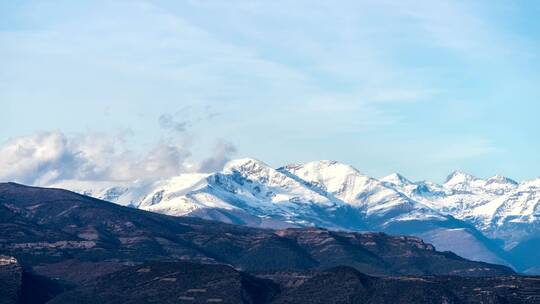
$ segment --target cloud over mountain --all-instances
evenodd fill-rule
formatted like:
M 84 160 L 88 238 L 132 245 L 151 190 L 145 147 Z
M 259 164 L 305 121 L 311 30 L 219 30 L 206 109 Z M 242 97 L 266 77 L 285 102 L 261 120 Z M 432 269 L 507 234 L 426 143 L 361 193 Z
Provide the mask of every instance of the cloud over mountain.
M 162 139 L 152 147 L 143 153 L 136 153 L 129 148 L 123 135 L 85 134 L 74 136 L 70 136 L 58 131 L 53 132 L 41 132 L 21 137 L 11 139 L 0 146 L 0 180 L 7 181 L 15 181 L 28 184 L 41 185 L 48 185 L 65 180 L 94 181 L 111 181 L 115 182 L 165 178 L 179 174 L 199 170 L 215 170 L 222 166 L 236 150 L 233 145 L 225 142 L 218 142 L 212 154 L 198 163 L 191 159 L 191 144 L 180 138 L 170 138 Z

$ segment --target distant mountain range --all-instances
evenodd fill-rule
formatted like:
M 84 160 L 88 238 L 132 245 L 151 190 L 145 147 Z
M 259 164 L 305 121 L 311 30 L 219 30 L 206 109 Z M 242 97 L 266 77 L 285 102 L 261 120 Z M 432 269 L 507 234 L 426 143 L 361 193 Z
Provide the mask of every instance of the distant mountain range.
M 333 161 L 318 161 L 301 164 L 291 164 L 276 169 L 258 160 L 249 158 L 230 161 L 222 171 L 209 174 L 185 174 L 165 180 L 119 184 L 70 181 L 55 185 L 84 194 L 123 205 L 175 216 L 186 215 L 250 226 L 276 228 L 314 226 L 337 230 L 358 231 L 379 231 L 395 234 L 415 235 L 434 245 L 440 250 L 449 250 L 470 259 L 509 265 L 520 272 L 531 273 L 540 273 L 540 179 L 519 183 L 507 177 L 497 176 L 487 179 L 482 179 L 460 172 L 453 172 L 442 185 L 426 181 L 414 182 L 397 173 L 381 178 L 374 178 L 363 174 L 352 166 Z
M 365 233 L 334 231 L 318 228 L 291 228 L 275 230 L 241 226 L 189 217 L 175 217 L 122 206 L 60 189 L 37 188 L 11 183 L 0 184 L 0 303 L 184 303 L 301 303 L 308 299 L 313 303 L 369 303 L 440 303 L 539 303 L 540 280 L 536 277 L 519 276 L 508 267 L 467 260 L 450 252 L 440 252 L 418 238 L 407 236 L 392 236 L 382 233 Z

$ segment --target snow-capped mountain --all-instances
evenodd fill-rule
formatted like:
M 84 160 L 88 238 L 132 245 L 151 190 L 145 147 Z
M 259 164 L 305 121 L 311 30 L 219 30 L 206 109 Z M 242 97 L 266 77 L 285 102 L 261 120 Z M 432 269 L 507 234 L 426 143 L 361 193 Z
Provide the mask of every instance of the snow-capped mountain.
M 510 249 L 518 242 L 531 236 L 530 228 L 535 226 L 539 219 L 538 212 L 540 205 L 540 194 L 537 182 L 533 181 L 524 182 L 520 184 L 509 178 L 497 175 L 488 179 L 482 179 L 460 172 L 453 172 L 442 186 L 434 185 L 427 185 L 425 191 L 413 191 L 418 188 L 413 187 L 399 186 L 401 190 L 414 200 L 420 201 L 439 211 L 470 223 L 490 237 L 504 239 L 506 249 Z M 515 226 L 507 236 L 503 234 L 510 226 Z M 523 231 L 514 224 L 527 223 L 522 228 L 528 231 Z M 414 183 L 419 186 L 423 186 L 426 182 Z
M 276 169 L 258 160 L 247 158 L 228 162 L 222 171 L 209 174 L 185 174 L 168 179 L 152 182 L 134 182 L 120 185 L 79 183 L 64 183 L 59 186 L 102 199 L 151 211 L 172 215 L 190 215 L 232 223 L 263 227 L 318 226 L 333 229 L 364 231 L 368 230 L 383 231 L 395 234 L 409 234 L 418 236 L 433 244 L 440 250 L 450 250 L 467 258 L 505 264 L 512 264 L 520 270 L 534 269 L 539 263 L 525 263 L 513 255 L 513 250 L 521 251 L 538 245 L 540 237 L 540 179 L 521 183 L 499 175 L 485 180 L 462 172 L 453 172 L 442 185 L 426 181 L 414 182 L 397 173 L 378 179 L 363 174 L 352 166 L 333 161 L 316 161 L 303 164 L 291 164 Z

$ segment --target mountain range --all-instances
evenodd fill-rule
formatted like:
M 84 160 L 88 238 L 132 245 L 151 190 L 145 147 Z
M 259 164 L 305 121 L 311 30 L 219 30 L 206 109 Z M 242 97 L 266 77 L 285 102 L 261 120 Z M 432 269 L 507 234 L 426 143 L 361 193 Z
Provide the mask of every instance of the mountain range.
M 518 275 L 509 267 L 464 259 L 451 252 L 442 252 L 417 237 L 388 235 L 380 232 L 359 233 L 316 228 L 290 228 L 274 230 L 234 225 L 191 217 L 170 216 L 123 206 L 60 189 L 40 188 L 11 183 L 0 183 L 0 303 L 259 303 L 435 303 L 539 303 L 540 281 L 538 277 Z
M 67 181 L 54 185 L 122 205 L 175 216 L 191 216 L 231 223 L 263 228 L 320 227 L 332 230 L 357 231 L 378 231 L 394 234 L 414 235 L 434 245 L 439 250 L 452 251 L 465 258 L 511 266 L 517 271 L 531 274 L 540 273 L 540 178 L 519 183 L 507 177 L 499 176 L 483 179 L 458 171 L 451 174 L 443 184 L 426 181 L 414 182 L 397 173 L 381 178 L 368 177 L 352 166 L 334 161 L 317 161 L 301 164 L 291 164 L 278 168 L 274 168 L 257 159 L 246 158 L 228 162 L 222 171 L 206 174 L 185 174 L 157 181 L 137 181 L 120 184 Z

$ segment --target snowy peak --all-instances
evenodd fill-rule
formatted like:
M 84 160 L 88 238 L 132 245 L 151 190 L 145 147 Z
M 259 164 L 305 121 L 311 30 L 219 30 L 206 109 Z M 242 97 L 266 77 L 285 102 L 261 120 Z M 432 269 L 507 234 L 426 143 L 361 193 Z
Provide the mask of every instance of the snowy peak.
M 284 170 L 302 180 L 309 186 L 314 189 L 327 193 L 327 196 L 335 198 L 354 208 L 359 208 L 369 217 L 377 217 L 381 220 L 390 216 L 396 218 L 400 217 L 408 212 L 419 211 L 416 215 L 420 218 L 427 216 L 431 217 L 436 216 L 437 212 L 432 210 L 426 210 L 423 205 L 411 199 L 387 183 L 363 174 L 352 166 L 334 161 L 316 161 L 303 164 L 289 165 L 277 170 Z M 408 181 L 404 177 L 403 181 Z
M 445 185 L 457 185 L 455 184 L 469 183 L 478 180 L 478 178 L 474 176 L 464 172 L 460 171 L 454 171 L 446 178 Z
M 273 168 L 261 161 L 249 158 L 245 158 L 243 159 L 233 160 L 227 163 L 221 173 L 216 173 L 228 178 L 229 178 L 240 185 L 250 184 L 250 187 L 264 188 L 273 187 L 276 192 L 279 188 L 286 191 L 302 192 L 304 190 L 304 186 L 290 176 Z
M 536 178 L 538 179 L 529 180 L 524 182 L 520 184 L 519 183 L 519 188 L 528 188 L 526 189 L 535 188 L 540 189 L 540 178 Z
M 486 180 L 478 178 L 469 174 L 458 171 L 456 171 L 449 175 L 446 181 L 443 185 L 444 188 L 460 192 L 467 192 L 486 193 L 490 192 L 499 195 L 501 195 L 518 187 L 519 184 L 515 181 L 501 175 L 496 175 Z
M 368 176 L 361 174 L 355 167 L 335 161 L 325 160 L 320 161 L 315 161 L 302 164 L 298 164 L 288 165 L 282 168 L 289 172 L 307 181 L 314 182 L 322 182 L 322 184 L 327 184 L 343 182 L 344 180 L 356 177 L 369 178 Z
M 455 171 L 447 177 L 446 181 L 443 185 L 445 188 L 457 191 L 465 191 L 465 192 L 474 190 L 485 186 L 486 181 L 469 174 L 459 171 Z
M 444 184 L 449 186 L 453 185 L 464 184 L 471 184 L 476 182 L 478 184 L 483 184 L 487 185 L 492 184 L 507 184 L 517 186 L 519 183 L 507 177 L 500 175 L 496 175 L 486 180 L 481 179 L 469 174 L 459 171 L 455 171 L 449 175 L 446 180 Z
M 348 176 L 366 176 L 361 174 L 357 169 L 347 164 L 344 164 L 337 161 L 331 160 L 321 160 L 319 161 L 315 161 L 309 162 L 302 164 L 289 164 L 282 168 L 292 173 L 297 175 L 301 174 L 309 179 L 325 176 L 332 176 L 338 178 L 342 178 Z
M 232 160 L 226 163 L 224 167 L 223 172 L 228 173 L 235 171 L 250 174 L 254 174 L 271 170 L 274 170 L 270 166 L 263 162 L 259 160 L 252 158 L 243 158 L 241 159 Z
M 320 161 L 309 162 L 304 164 L 288 165 L 281 169 L 286 171 L 304 181 L 312 187 L 316 188 L 334 195 L 340 199 L 348 203 L 355 201 L 357 194 L 374 184 L 380 182 L 370 177 L 362 174 L 352 166 L 337 162 L 324 160 Z
M 230 161 L 225 165 L 223 171 L 217 174 L 231 178 L 237 183 L 242 184 L 246 182 L 251 184 L 255 183 L 270 186 L 285 186 L 295 183 L 290 178 L 261 161 L 250 158 L 239 159 Z
M 500 175 L 496 175 L 488 179 L 485 184 L 484 187 L 486 191 L 494 192 L 495 193 L 501 195 L 515 189 L 519 186 L 519 183 L 509 178 Z
M 507 177 L 500 175 L 495 175 L 487 180 L 487 185 L 492 184 L 507 184 L 517 186 L 518 184 L 519 183 Z
M 392 184 L 396 186 L 401 186 L 401 187 L 414 184 L 412 182 L 403 176 L 398 173 L 394 173 L 380 179 L 381 181 L 386 182 Z

